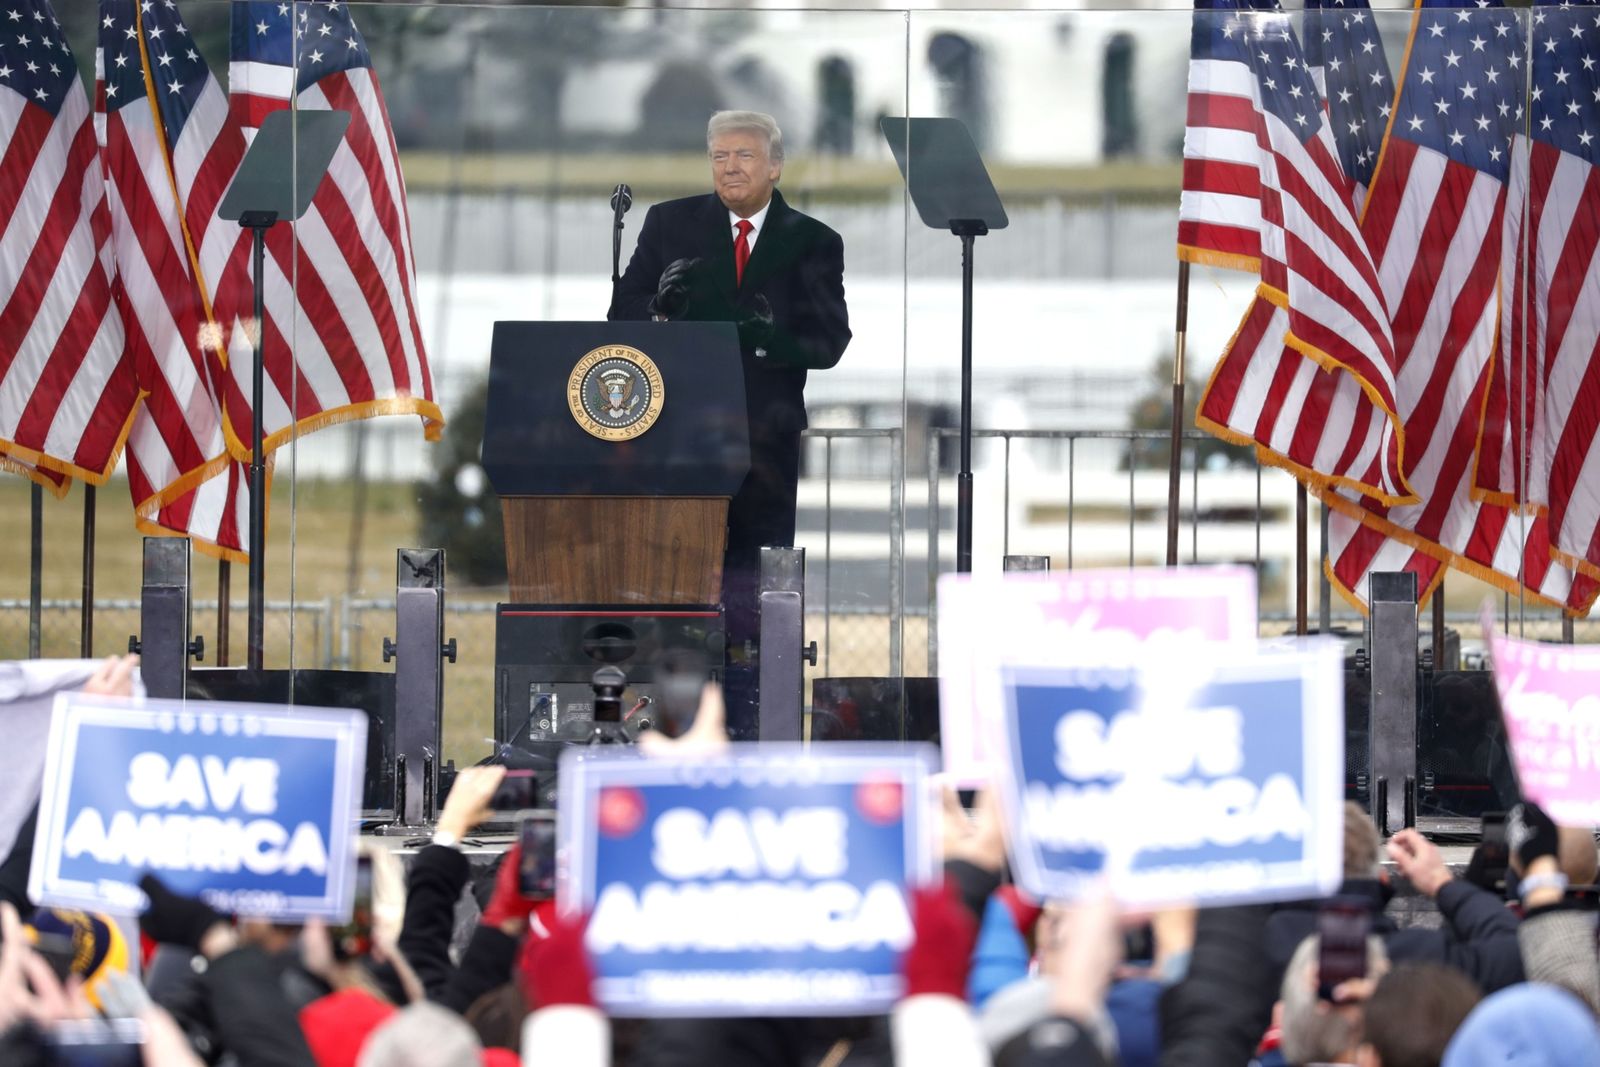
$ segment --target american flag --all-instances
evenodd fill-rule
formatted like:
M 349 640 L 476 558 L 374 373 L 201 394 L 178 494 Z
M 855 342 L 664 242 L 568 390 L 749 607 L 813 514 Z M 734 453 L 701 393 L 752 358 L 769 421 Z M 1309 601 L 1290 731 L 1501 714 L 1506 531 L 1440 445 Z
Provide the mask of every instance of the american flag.
M 1398 398 L 1405 429 L 1405 473 L 1421 503 L 1392 507 L 1331 492 L 1329 573 L 1346 593 L 1364 601 L 1368 577 L 1374 570 L 1414 570 L 1424 591 L 1432 588 L 1444 562 L 1511 590 L 1520 578 L 1534 597 L 1560 605 L 1583 594 L 1566 568 L 1553 564 L 1546 526 L 1473 499 L 1471 474 L 1500 309 L 1498 280 L 1512 141 L 1523 115 L 1524 39 L 1515 16 L 1501 7 L 1465 8 L 1435 0 L 1422 0 L 1413 17 L 1408 55 L 1388 139 L 1370 189 L 1361 228 L 1376 262 L 1395 335 Z
M 1520 210 L 1507 210 L 1501 288 L 1506 295 L 1499 362 L 1486 406 L 1475 487 L 1486 499 L 1547 515 L 1558 558 L 1594 577 L 1600 560 L 1600 457 L 1595 436 L 1600 406 L 1600 194 L 1600 8 L 1591 3 L 1543 4 L 1534 11 L 1531 52 L 1533 94 L 1527 126 L 1518 132 L 1513 149 L 1511 200 Z
M 1233 34 L 1222 36 L 1225 24 L 1243 25 L 1241 15 L 1252 11 L 1277 12 L 1277 0 L 1197 0 L 1192 30 L 1178 241 L 1180 259 L 1259 273 L 1262 227 L 1260 153 L 1256 138 L 1257 115 L 1253 92 L 1241 75 L 1249 75 L 1245 59 Z
M 1392 111 L 1394 92 L 1392 75 L 1376 20 L 1366 0 L 1307 0 L 1303 17 L 1307 58 L 1328 110 L 1342 171 L 1353 185 L 1353 206 L 1359 217 Z
M 1197 262 L 1239 266 L 1259 268 L 1263 284 L 1206 388 L 1196 422 L 1226 438 L 1255 444 L 1261 457 L 1319 485 L 1348 485 L 1391 501 L 1411 499 L 1400 472 L 1401 447 L 1392 418 L 1372 418 L 1372 410 L 1393 413 L 1392 345 L 1374 268 L 1355 223 L 1351 186 L 1338 161 L 1335 139 L 1313 73 L 1286 16 L 1279 11 L 1215 7 L 1196 12 L 1192 42 L 1183 198 L 1179 228 L 1180 256 Z
M 156 510 L 136 514 L 135 525 L 143 532 L 155 535 L 187 535 L 198 549 L 208 555 L 235 562 L 248 563 L 249 519 L 249 474 L 247 465 L 233 460 L 217 475 L 168 499 Z M 269 499 L 272 481 L 273 458 L 267 458 L 266 485 Z
M 70 489 L 73 480 L 69 476 L 47 468 L 40 467 L 27 461 L 19 459 L 5 452 L 0 452 L 0 470 L 20 475 L 42 486 L 58 499 L 64 498 Z
M 243 153 L 243 138 L 230 119 L 226 97 L 194 44 L 173 0 L 100 0 L 97 100 L 117 271 L 116 292 L 127 326 L 127 344 L 145 400 L 127 439 L 128 475 L 140 527 L 146 530 L 187 534 L 200 547 L 227 558 L 242 559 L 241 526 L 230 519 L 244 506 L 224 430 L 211 372 L 222 333 L 214 314 L 209 285 L 239 237 L 238 226 L 215 218 L 215 209 Z
M 0 225 L 0 463 L 55 490 L 64 491 L 67 475 L 101 484 L 113 469 L 138 396 L 132 373 L 123 360 L 123 325 L 111 298 L 110 219 L 106 209 L 91 108 L 60 25 L 46 0 L 13 0 L 0 6 L 0 203 L 7 207 Z
M 234 118 L 249 138 L 269 112 L 295 104 L 299 109 L 341 109 L 352 113 L 352 123 L 306 215 L 292 228 L 280 225 L 269 232 L 266 285 L 265 366 L 266 446 L 269 450 L 296 433 L 337 422 L 377 414 L 418 414 L 429 439 L 436 439 L 442 427 L 417 316 L 415 270 L 404 185 L 389 122 L 368 48 L 345 5 L 335 0 L 233 4 L 229 95 Z M 235 455 L 248 455 L 251 344 L 243 323 L 252 314 L 248 241 L 241 241 L 218 281 L 219 314 L 229 327 L 227 361 L 219 379 Z

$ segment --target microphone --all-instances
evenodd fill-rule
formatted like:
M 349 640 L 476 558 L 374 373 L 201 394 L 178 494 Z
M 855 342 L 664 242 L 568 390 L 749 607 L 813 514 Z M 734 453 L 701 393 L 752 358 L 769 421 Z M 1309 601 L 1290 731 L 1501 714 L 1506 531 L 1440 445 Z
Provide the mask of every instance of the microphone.
M 614 287 L 620 279 L 620 265 L 621 239 L 623 227 L 623 217 L 632 205 L 632 196 L 630 187 L 625 183 L 619 183 L 615 188 L 611 197 L 610 203 L 614 213 L 613 236 L 613 263 L 612 280 Z

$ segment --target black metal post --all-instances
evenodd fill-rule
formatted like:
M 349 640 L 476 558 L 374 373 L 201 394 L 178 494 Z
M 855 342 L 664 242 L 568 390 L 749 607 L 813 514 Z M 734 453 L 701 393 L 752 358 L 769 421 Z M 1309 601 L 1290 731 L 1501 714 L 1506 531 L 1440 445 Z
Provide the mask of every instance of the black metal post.
M 29 658 L 39 658 L 41 654 L 42 638 L 43 492 L 41 484 L 33 483 L 31 487 L 30 506 L 30 567 L 29 636 L 28 640 Z
M 355 598 L 361 583 L 361 551 L 364 540 L 365 515 L 367 510 L 368 488 L 365 470 L 365 458 L 368 430 L 368 422 L 358 421 L 352 425 L 352 448 L 350 480 L 352 484 L 351 519 L 347 548 L 346 593 L 348 597 Z
M 816 642 L 804 647 L 804 602 L 805 548 L 764 547 L 760 550 L 759 619 L 761 654 L 758 665 L 759 699 L 757 731 L 759 740 L 799 742 L 804 739 L 804 671 L 806 661 L 816 664 Z
M 1330 546 L 1330 510 L 1324 501 L 1319 507 L 1320 542 L 1319 547 L 1319 633 L 1326 635 L 1332 631 L 1332 587 L 1328 572 L 1328 562 Z
M 1445 601 L 1445 579 L 1441 577 L 1431 597 L 1431 629 L 1432 663 L 1435 670 L 1443 670 L 1446 666 L 1444 655 L 1446 636 Z
M 972 568 L 973 485 L 972 460 L 972 387 L 973 367 L 972 346 L 974 238 L 988 233 L 987 225 L 977 220 L 952 220 L 951 229 L 962 242 L 962 344 L 960 426 L 960 466 L 957 485 L 957 533 L 956 568 L 958 573 L 970 573 Z
M 1190 263 L 1180 260 L 1177 295 L 1174 360 L 1172 378 L 1172 410 L 1170 442 L 1166 560 L 1168 567 L 1177 566 L 1180 508 L 1182 446 L 1185 410 L 1185 359 Z
M 217 666 L 224 667 L 229 666 L 230 648 L 231 582 L 231 562 L 222 558 L 218 562 L 217 631 Z
M 1373 817 L 1386 837 L 1414 823 L 1415 809 L 1412 798 L 1417 777 L 1418 615 L 1416 576 L 1410 572 L 1377 572 L 1370 577 L 1371 660 L 1369 718 L 1369 778 L 1374 790 Z
M 93 658 L 93 621 L 95 577 L 96 505 L 96 486 L 85 484 L 84 489 L 84 500 L 82 554 L 82 571 L 80 635 L 80 656 L 85 659 Z
M 247 668 L 260 671 L 264 664 L 264 596 L 266 484 L 263 448 L 264 336 L 264 267 L 266 231 L 277 221 L 277 213 L 272 211 L 253 211 L 243 213 L 239 224 L 252 230 L 254 309 L 254 335 L 253 340 L 251 457 L 249 467 L 250 501 L 248 550 L 249 554 L 247 642 Z
M 1296 635 L 1308 634 L 1308 573 L 1307 544 L 1308 522 L 1308 495 L 1305 483 L 1298 483 L 1296 489 L 1296 554 L 1295 558 L 1296 588 L 1295 612 L 1296 622 Z

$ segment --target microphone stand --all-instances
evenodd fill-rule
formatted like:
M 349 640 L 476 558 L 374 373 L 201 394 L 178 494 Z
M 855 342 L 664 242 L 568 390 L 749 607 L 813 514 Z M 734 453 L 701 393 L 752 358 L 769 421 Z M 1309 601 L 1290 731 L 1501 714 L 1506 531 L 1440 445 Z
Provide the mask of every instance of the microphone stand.
M 613 194 L 612 201 L 614 212 L 614 222 L 612 248 L 613 269 L 612 280 L 614 287 L 620 279 L 620 255 L 625 212 L 631 207 L 631 192 L 626 185 L 620 185 Z
M 620 280 L 620 253 L 623 224 L 620 212 L 616 215 L 614 223 L 612 255 L 613 263 L 613 269 L 611 279 L 614 285 Z

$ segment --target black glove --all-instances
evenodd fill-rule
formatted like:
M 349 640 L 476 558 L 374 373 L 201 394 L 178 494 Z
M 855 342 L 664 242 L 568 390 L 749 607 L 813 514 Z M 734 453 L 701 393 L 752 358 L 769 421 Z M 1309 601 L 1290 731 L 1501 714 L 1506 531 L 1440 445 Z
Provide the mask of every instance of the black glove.
M 227 921 L 223 916 L 199 900 L 174 893 L 154 876 L 146 874 L 139 881 L 139 887 L 149 899 L 149 906 L 140 919 L 140 930 L 157 943 L 184 946 L 197 953 L 203 937 L 213 926 Z
M 769 344 L 774 333 L 774 319 L 770 304 L 764 294 L 756 293 L 750 303 L 750 307 L 736 323 L 741 346 L 747 348 L 759 348 Z
M 1473 850 L 1463 876 L 1465 882 L 1492 893 L 1503 894 L 1507 887 L 1508 860 L 1510 853 L 1509 847 L 1503 842 L 1498 845 L 1483 843 Z
M 652 299 L 649 306 L 651 314 L 671 319 L 681 316 L 687 308 L 690 289 L 689 276 L 700 262 L 698 258 L 681 258 L 669 264 L 661 274 L 656 295 Z
M 1559 836 L 1557 826 L 1536 803 L 1524 802 L 1513 807 L 1507 815 L 1506 830 L 1508 849 L 1517 859 L 1525 872 L 1535 859 L 1547 856 L 1559 856 Z

